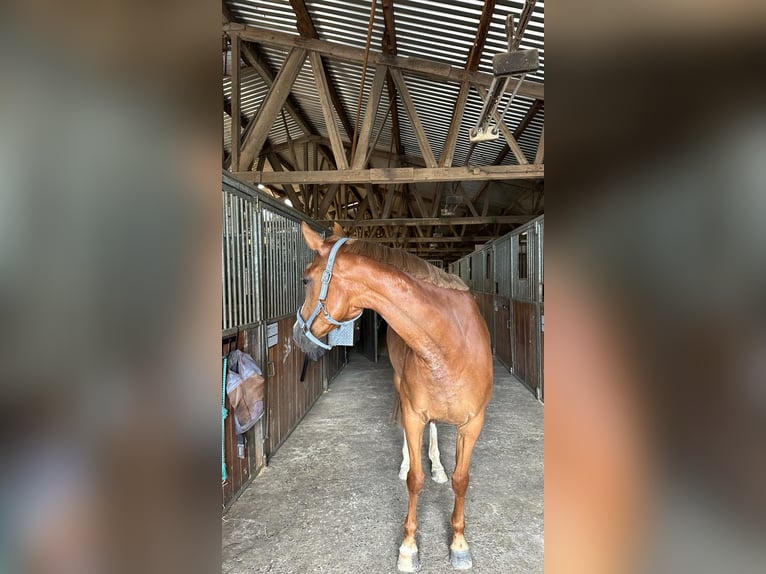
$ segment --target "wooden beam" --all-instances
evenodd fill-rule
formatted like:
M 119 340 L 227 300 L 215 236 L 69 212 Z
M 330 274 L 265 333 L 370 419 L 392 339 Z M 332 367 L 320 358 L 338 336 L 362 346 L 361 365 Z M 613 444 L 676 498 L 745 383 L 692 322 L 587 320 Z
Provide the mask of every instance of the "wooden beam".
M 241 110 L 240 103 L 240 41 L 239 36 L 235 35 L 230 37 L 231 43 L 231 107 L 232 111 L 231 115 L 231 160 L 230 164 L 233 171 L 240 171 L 240 140 L 241 134 L 240 111 Z
M 397 45 L 396 30 L 393 6 L 393 0 L 382 0 L 382 10 L 384 18 L 384 30 L 382 38 L 382 51 L 384 55 L 388 56 L 397 54 Z M 393 102 L 392 115 L 392 143 L 398 157 L 404 155 L 404 151 L 401 141 L 399 117 L 398 116 L 398 107 L 396 104 L 396 92 L 394 83 L 389 71 L 386 78 L 386 83 L 389 101 Z M 390 162 L 390 157 L 388 167 L 391 167 Z
M 332 184 L 326 191 L 319 205 L 318 211 L 316 217 L 319 218 L 323 218 L 335 198 L 338 190 L 341 184 Z
M 338 223 L 342 226 L 349 226 L 354 225 L 358 227 L 381 226 L 423 226 L 428 225 L 432 226 L 439 225 L 476 225 L 499 224 L 517 224 L 526 223 L 535 217 L 531 215 L 507 215 L 505 216 L 463 217 L 425 218 L 400 218 L 378 219 L 356 220 L 339 220 Z M 430 241 L 438 242 L 438 238 L 430 238 Z M 326 221 L 323 223 L 332 223 Z
M 530 107 L 513 133 L 514 140 L 518 140 L 526 129 L 532 120 L 543 106 L 543 102 L 537 99 Z M 494 163 L 495 165 L 499 165 L 505 158 L 510 149 L 506 142 L 506 144 L 499 154 Z
M 348 169 L 348 163 L 343 145 L 333 112 L 332 103 L 327 79 L 321 57 L 318 53 L 312 52 L 310 57 L 314 78 L 317 85 L 317 89 L 328 134 L 336 165 L 340 169 Z
M 302 210 L 303 207 L 303 203 L 296 192 L 292 184 L 282 184 L 282 186 L 296 210 Z M 269 153 L 268 156 L 269 163 L 274 171 L 274 173 L 279 173 L 283 172 L 282 158 L 277 153 Z
M 270 184 L 290 183 L 295 184 L 317 184 L 350 183 L 355 184 L 376 183 L 380 184 L 480 180 L 544 179 L 544 167 L 540 165 L 529 165 L 491 166 L 466 166 L 446 168 L 378 168 L 338 171 L 288 171 L 280 173 L 270 172 L 254 172 L 248 171 L 234 172 L 233 176 L 244 182 Z
M 544 126 L 543 126 L 535 158 L 535 164 L 543 164 L 544 160 Z
M 245 39 L 263 44 L 287 48 L 298 47 L 317 52 L 332 59 L 361 64 L 364 60 L 364 49 L 316 39 L 308 38 L 236 23 L 223 25 L 223 31 L 238 33 Z M 384 64 L 416 76 L 440 81 L 461 83 L 465 81 L 488 88 L 493 80 L 493 74 L 475 71 L 469 72 L 462 68 L 421 58 L 386 55 L 379 52 L 370 51 L 369 57 L 370 65 Z M 525 80 L 519 88 L 518 95 L 544 100 L 544 84 Z
M 514 36 L 511 49 L 518 49 L 520 45 L 525 30 L 533 12 L 536 0 L 526 0 L 525 4 L 519 17 L 519 21 L 514 31 Z
M 521 136 L 537 113 L 543 106 L 543 102 L 537 99 L 530 107 L 522 120 L 514 131 L 513 136 L 517 141 Z M 501 164 L 510 149 L 506 142 L 506 144 L 497 157 L 494 162 L 495 166 Z M 486 180 L 472 200 L 477 203 L 481 196 L 489 187 L 490 181 Z M 488 195 L 482 211 L 484 214 L 488 208 Z
M 266 85 L 270 88 L 274 82 L 276 74 L 257 47 L 244 41 L 241 45 L 241 51 L 244 62 L 256 72 L 263 80 Z M 297 104 L 293 102 L 289 96 L 284 105 L 285 110 L 289 113 L 295 122 L 306 135 L 315 134 L 317 133 L 316 129 Z
M 397 186 L 393 185 L 388 188 L 385 199 L 384 204 L 382 215 L 381 218 L 385 219 L 389 218 L 391 213 L 393 201 L 396 191 L 396 187 Z
M 450 243 L 473 243 L 471 244 L 484 243 L 496 239 L 496 236 L 490 235 L 483 235 L 481 236 L 475 236 L 459 237 L 455 236 L 447 237 L 389 237 L 371 238 L 367 241 L 378 243 L 399 243 L 403 244 L 410 243 L 441 243 L 445 244 Z
M 240 164 L 243 169 L 249 169 L 253 162 L 254 158 L 258 156 L 267 137 L 270 129 L 283 106 L 307 55 L 306 49 L 292 49 L 288 55 L 280 71 L 258 110 L 255 118 L 252 123 L 253 127 L 249 137 L 242 146 Z
M 391 68 L 390 72 L 411 122 L 414 131 L 423 157 L 428 168 L 435 168 L 437 165 L 422 124 L 401 72 L 399 69 Z
M 513 153 L 518 163 L 522 165 L 529 163 L 516 140 L 496 110 L 493 110 L 493 118 L 501 131 L 506 141 L 506 144 Z M 477 86 L 476 88 L 482 100 L 486 101 L 487 97 L 487 92 L 482 86 Z
M 304 0 L 289 0 L 297 19 L 296 24 L 297 29 L 302 37 L 316 41 L 320 41 L 316 28 L 305 4 Z M 325 61 L 322 65 L 324 69 L 326 78 L 328 78 L 328 85 L 330 97 L 334 107 L 350 141 L 353 137 L 353 126 L 343 106 L 343 104 L 338 92 L 331 78 L 331 77 Z
M 244 62 L 258 73 L 270 88 L 276 75 L 257 47 L 244 42 L 240 42 L 241 55 Z M 303 112 L 288 98 L 285 107 L 298 125 L 305 134 L 314 134 L 316 131 Z M 225 3 L 224 2 L 222 5 L 223 24 L 236 23 L 236 21 Z
M 469 90 L 468 82 L 462 82 L 453 110 L 452 118 L 439 163 L 440 167 L 451 167 Z M 495 0 L 486 0 L 483 9 L 472 46 L 466 58 L 465 70 L 470 73 L 477 70 L 485 44 L 495 5 Z
M 362 169 L 365 165 L 369 143 L 377 114 L 381 94 L 386 72 L 385 66 L 377 66 L 375 72 L 371 89 L 366 105 L 365 114 L 360 131 L 355 153 L 351 167 L 353 169 Z

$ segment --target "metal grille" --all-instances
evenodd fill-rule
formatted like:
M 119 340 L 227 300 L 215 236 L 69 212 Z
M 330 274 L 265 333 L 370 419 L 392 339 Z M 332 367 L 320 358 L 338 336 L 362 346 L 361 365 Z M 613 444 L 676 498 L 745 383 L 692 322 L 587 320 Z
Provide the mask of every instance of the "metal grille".
M 303 303 L 304 295 L 301 279 L 304 268 L 314 259 L 314 253 L 306 246 L 301 233 L 299 219 L 295 219 L 264 206 L 262 210 L 264 287 L 265 291 L 265 314 L 267 320 L 273 320 L 295 313 Z
M 497 283 L 497 294 L 509 298 L 511 297 L 511 266 L 510 243 L 510 237 L 506 236 L 496 241 L 495 246 L 495 280 Z
M 521 237 L 521 233 L 513 235 L 511 239 L 512 253 L 511 252 L 512 274 L 512 295 L 514 299 L 519 299 L 528 300 L 532 298 L 530 283 L 530 277 L 533 277 L 531 266 L 531 250 L 532 242 L 529 231 L 530 230 L 526 230 L 526 246 Z M 526 259 L 526 265 L 522 262 Z
M 485 271 L 485 264 L 483 252 L 475 252 L 470 255 L 471 261 L 471 280 L 469 287 L 474 291 L 480 292 L 483 290 L 483 286 Z
M 259 236 L 253 200 L 224 189 L 222 196 L 223 203 L 222 211 L 222 330 L 240 327 L 259 321 L 258 311 L 256 238 Z
M 539 288 L 538 301 L 543 302 L 544 300 L 544 221 L 540 220 L 537 224 L 537 256 L 536 258 L 538 266 L 537 273 Z

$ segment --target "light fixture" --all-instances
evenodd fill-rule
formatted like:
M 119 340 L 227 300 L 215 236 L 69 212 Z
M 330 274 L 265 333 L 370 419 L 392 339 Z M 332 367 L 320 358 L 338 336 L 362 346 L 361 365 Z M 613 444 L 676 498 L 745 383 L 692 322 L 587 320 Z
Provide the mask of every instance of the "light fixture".
M 260 183 L 257 184 L 258 189 L 263 191 L 267 190 L 267 188 L 264 184 Z
M 474 143 L 499 139 L 498 123 L 503 121 L 505 115 L 516 95 L 527 73 L 536 71 L 539 67 L 539 55 L 537 49 L 518 49 L 514 47 L 514 31 L 513 14 L 508 14 L 506 21 L 509 51 L 496 54 L 493 59 L 493 79 L 490 86 L 479 117 L 474 127 L 469 129 L 469 142 Z M 503 111 L 499 113 L 497 123 L 492 124 L 501 99 L 506 92 L 509 84 L 515 75 L 516 84 L 512 91 Z
M 285 204 L 290 207 L 293 207 L 293 205 L 289 198 L 285 198 L 284 201 Z

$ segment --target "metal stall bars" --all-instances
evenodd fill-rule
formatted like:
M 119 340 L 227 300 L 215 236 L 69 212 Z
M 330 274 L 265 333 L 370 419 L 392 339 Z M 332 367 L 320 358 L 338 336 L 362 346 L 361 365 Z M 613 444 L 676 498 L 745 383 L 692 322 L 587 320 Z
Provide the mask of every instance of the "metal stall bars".
M 511 297 L 512 313 L 511 320 L 512 360 L 513 372 L 538 398 L 542 398 L 541 328 L 540 274 L 542 246 L 540 221 L 544 220 L 541 216 L 510 233 L 511 259 Z
M 317 231 L 324 232 L 322 227 L 299 212 L 224 172 L 222 178 L 223 196 L 222 243 L 222 337 L 239 335 L 238 342 L 244 341 L 244 350 L 253 356 L 265 373 L 265 420 L 255 427 L 255 436 L 247 444 L 255 443 L 256 472 L 267 457 L 272 455 L 346 362 L 345 348 L 336 347 L 311 366 L 303 383 L 299 379 L 304 354 L 292 343 L 292 329 L 295 313 L 303 301 L 302 272 L 314 256 L 302 240 L 300 222 L 305 221 Z
M 493 336 L 493 348 L 498 359 L 512 371 L 539 399 L 543 400 L 544 290 L 543 260 L 544 247 L 544 216 L 542 216 L 449 265 L 450 270 L 460 276 L 471 289 L 481 308 Z
M 512 272 L 511 257 L 511 237 L 509 233 L 493 242 L 494 258 L 495 269 L 494 270 L 495 290 L 493 310 L 494 311 L 495 353 L 499 360 L 510 370 L 513 365 L 511 331 L 511 276 Z
M 262 309 L 259 293 L 259 241 L 260 233 L 255 198 L 245 190 L 230 186 L 224 181 L 222 185 L 222 284 L 222 355 L 239 346 L 253 356 L 258 363 L 262 364 L 258 332 Z M 224 459 L 227 470 L 227 480 L 222 483 L 223 505 L 227 507 L 264 464 L 263 447 L 263 422 L 257 424 L 245 434 L 244 445 L 235 433 L 232 419 L 230 415 L 224 422 Z
M 345 363 L 345 348 L 337 347 L 329 351 L 317 362 L 310 361 L 303 382 L 300 377 L 305 355 L 291 340 L 296 312 L 304 302 L 304 292 L 302 282 L 303 269 L 314 259 L 315 254 L 305 244 L 299 227 L 304 220 L 318 232 L 325 233 L 325 229 L 299 212 L 270 197 L 259 197 L 259 212 L 262 228 L 262 239 L 264 314 L 266 333 L 264 350 L 267 368 L 267 425 L 266 448 L 268 456 L 273 455 L 326 388 L 329 382 Z
M 223 186 L 222 225 L 222 331 L 227 334 L 253 326 L 260 320 L 260 307 L 256 287 L 258 283 L 257 254 L 258 233 L 254 199 L 236 190 Z
M 537 396 L 540 401 L 544 401 L 544 219 L 542 218 L 536 221 L 537 233 L 537 271 L 536 275 L 537 283 L 537 298 L 539 314 L 539 328 L 537 329 L 538 343 L 538 361 L 539 383 Z

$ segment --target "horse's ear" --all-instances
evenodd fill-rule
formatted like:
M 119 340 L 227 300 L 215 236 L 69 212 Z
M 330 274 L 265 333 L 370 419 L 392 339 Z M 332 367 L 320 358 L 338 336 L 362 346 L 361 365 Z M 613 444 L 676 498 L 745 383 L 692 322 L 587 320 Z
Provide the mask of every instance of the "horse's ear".
M 320 251 L 324 242 L 323 238 L 320 234 L 316 232 L 305 222 L 301 222 L 301 230 L 305 241 L 308 247 L 314 251 Z
M 345 233 L 342 227 L 336 222 L 334 222 L 333 227 L 333 235 L 337 237 L 345 237 Z

